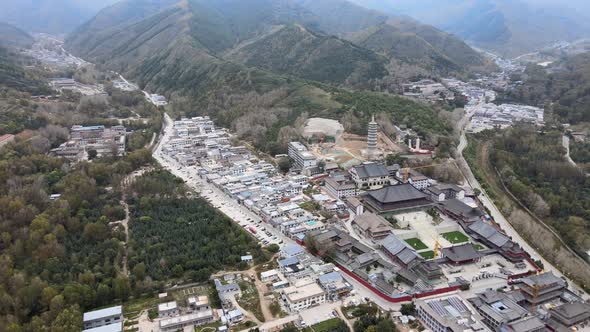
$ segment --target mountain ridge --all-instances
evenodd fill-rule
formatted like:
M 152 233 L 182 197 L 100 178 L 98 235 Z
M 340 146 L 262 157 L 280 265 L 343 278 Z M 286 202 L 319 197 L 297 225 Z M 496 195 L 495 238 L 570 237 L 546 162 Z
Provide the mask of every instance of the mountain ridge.
M 8 47 L 27 48 L 31 46 L 34 42 L 34 38 L 24 31 L 19 28 L 7 23 L 0 22 L 0 46 Z
M 419 2 L 411 0 L 351 0 L 358 5 L 392 14 L 409 16 L 448 32 L 457 35 L 478 47 L 493 51 L 504 56 L 513 57 L 543 48 L 559 40 L 572 41 L 579 38 L 590 37 L 590 24 L 588 20 L 588 15 L 584 16 L 578 10 L 572 9 L 581 6 L 577 4 L 569 7 L 561 4 L 557 6 L 532 0 L 424 0 Z
M 158 86 L 154 79 L 160 79 L 167 74 L 156 75 L 154 66 L 175 66 L 173 62 L 181 62 L 188 68 L 196 66 L 201 68 L 197 72 L 207 71 L 210 66 L 230 62 L 272 71 L 335 84 L 359 84 L 368 89 L 367 83 L 396 73 L 387 71 L 385 64 L 392 53 L 378 54 L 354 41 L 353 34 L 375 24 L 390 24 L 406 28 L 407 39 L 420 39 L 425 52 L 417 52 L 414 57 L 425 60 L 411 64 L 431 66 L 430 62 L 437 62 L 438 67 L 451 66 L 438 72 L 447 74 L 466 72 L 474 68 L 480 69 L 485 66 L 485 59 L 461 41 L 439 30 L 415 22 L 391 21 L 387 16 L 375 11 L 367 10 L 344 0 L 323 0 L 319 1 L 297 0 L 254 0 L 246 4 L 237 0 L 222 0 L 208 1 L 198 0 L 170 1 L 171 6 L 153 6 L 153 0 L 127 0 L 107 8 L 69 36 L 66 41 L 66 47 L 74 53 L 91 61 L 109 65 L 117 70 L 140 78 L 140 82 Z M 462 52 L 452 54 L 444 45 L 450 42 L 477 61 L 466 62 L 458 56 Z M 295 24 L 305 27 L 305 33 L 284 29 L 272 31 L 277 25 L 291 26 Z M 277 60 L 271 64 L 258 61 L 263 53 Z M 345 24 L 334 24 L 336 17 L 350 17 Z M 133 10 L 137 5 L 144 3 L 142 10 Z M 259 40 L 273 41 L 265 44 Z M 109 17 L 115 17 L 110 25 Z M 448 61 L 455 56 L 457 61 Z M 149 74 L 140 72 L 146 69 Z M 401 62 L 408 61 L 402 57 Z

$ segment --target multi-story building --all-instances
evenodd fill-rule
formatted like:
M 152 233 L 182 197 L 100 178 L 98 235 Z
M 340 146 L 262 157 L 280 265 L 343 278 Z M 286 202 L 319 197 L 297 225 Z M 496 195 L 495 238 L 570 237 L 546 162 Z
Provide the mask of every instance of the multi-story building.
M 531 276 L 521 279 L 521 283 L 518 285 L 524 298 L 524 300 L 527 305 L 539 305 L 558 298 L 562 295 L 566 288 L 566 284 L 564 280 L 556 276 L 551 272 L 547 272 L 545 273 Z
M 413 170 L 409 170 L 409 173 L 407 177 L 407 183 L 409 183 L 413 185 L 416 189 L 421 190 L 428 188 L 430 185 L 430 179 L 424 175 L 418 172 Z
M 357 193 L 356 185 L 354 182 L 343 177 L 330 177 L 325 178 L 325 188 L 328 193 L 334 197 L 339 199 L 343 198 L 356 196 L 358 192 Z
M 570 303 L 566 303 L 549 310 L 550 319 L 547 322 L 553 331 L 567 331 L 565 330 L 575 331 L 574 327 L 581 325 L 587 325 L 590 321 L 590 304 L 582 302 L 574 302 Z
M 382 215 L 394 214 L 400 211 L 415 210 L 420 210 L 432 205 L 432 201 L 429 200 L 428 196 L 420 191 L 410 184 L 397 184 L 399 185 L 388 186 L 380 189 L 368 191 L 366 194 L 362 195 L 362 199 L 366 205 L 368 209 Z
M 416 312 L 418 316 L 427 328 L 434 332 L 470 331 L 475 332 L 492 332 L 481 322 L 482 318 L 478 313 L 470 307 L 468 303 L 458 296 L 453 295 L 451 296 L 428 300 L 420 300 L 416 301 Z
M 425 189 L 424 192 L 430 195 L 432 200 L 436 202 L 441 202 L 447 200 L 455 199 L 462 200 L 465 196 L 465 192 L 462 188 L 452 184 L 438 184 L 440 185 L 431 186 Z
M 122 330 L 123 315 L 122 314 L 122 306 L 115 306 L 111 307 L 102 309 L 88 312 L 85 312 L 83 316 L 83 325 L 84 331 L 93 329 L 105 326 L 110 326 L 113 328 L 108 331 L 116 331 L 117 329 Z
M 349 171 L 352 177 L 352 179 L 356 184 L 359 189 L 363 190 L 367 190 L 378 189 L 391 184 L 391 179 L 389 175 L 389 171 L 387 169 L 383 164 L 379 163 L 368 163 L 352 167 Z
M 352 222 L 352 226 L 359 234 L 368 239 L 375 240 L 379 240 L 384 238 L 391 234 L 391 228 L 386 220 L 379 216 L 370 212 L 366 212 L 361 215 L 356 216 Z
M 352 289 L 352 285 L 345 281 L 339 271 L 333 271 L 319 276 L 318 281 L 321 288 L 326 292 L 328 299 L 332 300 L 336 300 L 340 298 L 349 294 Z
M 206 324 L 213 322 L 215 318 L 211 309 L 207 309 L 209 310 L 200 311 L 189 314 L 178 316 L 160 320 L 160 331 L 177 331 L 182 329 L 188 326 L 198 326 Z
M 316 283 L 311 283 L 301 286 L 290 286 L 281 290 L 281 297 L 283 300 L 286 308 L 291 312 L 297 312 L 326 302 L 326 294 L 322 288 Z
M 71 160 L 78 161 L 84 153 L 94 150 L 99 157 L 112 154 L 123 155 L 125 152 L 126 128 L 120 125 L 107 128 L 101 125 L 95 126 L 86 126 L 74 125 L 70 131 L 70 140 L 62 144 L 57 148 L 50 151 L 58 156 L 62 156 Z
M 288 144 L 288 153 L 289 157 L 293 160 L 295 168 L 303 170 L 309 168 L 317 166 L 317 161 L 314 155 L 310 153 L 305 145 L 299 142 L 294 141 Z
M 207 296 L 192 296 L 194 297 L 189 297 L 187 301 L 189 306 L 192 310 L 198 311 L 202 311 L 211 309 L 209 302 L 209 300 Z
M 175 316 L 179 314 L 179 309 L 178 311 L 177 303 L 174 301 L 170 301 L 172 302 L 162 303 L 158 305 L 158 313 L 160 318 L 165 317 L 170 317 Z
M 482 293 L 477 294 L 477 296 L 468 300 L 483 318 L 483 322 L 495 331 L 500 331 L 501 328 L 510 323 L 515 322 L 526 317 L 528 315 L 528 311 L 520 306 L 509 294 L 489 290 Z

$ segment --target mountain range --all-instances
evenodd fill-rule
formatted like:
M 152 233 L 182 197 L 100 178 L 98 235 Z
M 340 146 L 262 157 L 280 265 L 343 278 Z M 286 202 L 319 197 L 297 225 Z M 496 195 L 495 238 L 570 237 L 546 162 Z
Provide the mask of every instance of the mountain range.
M 433 75 L 462 74 L 488 66 L 486 59 L 457 38 L 434 28 L 408 19 L 393 18 L 380 12 L 364 8 L 343 0 L 211 0 L 156 1 L 150 0 L 126 0 L 104 9 L 92 19 L 74 31 L 66 40 L 66 47 L 75 54 L 94 62 L 106 64 L 112 68 L 130 75 L 142 84 L 156 90 L 167 91 L 174 85 L 169 80 L 200 80 L 225 71 L 241 71 L 249 68 L 333 84 L 367 87 L 385 78 L 399 75 L 389 67 L 391 62 L 416 66 Z
M 34 40 L 32 36 L 20 29 L 12 25 L 0 22 L 0 46 L 8 47 L 12 47 L 23 48 L 29 47 L 33 44 Z
M 41 32 L 59 35 L 68 33 L 94 16 L 98 11 L 106 6 L 114 3 L 119 0 L 1 0 L 0 22 L 5 22 L 15 26 L 22 30 L 32 33 L 35 32 Z
M 350 0 L 369 9 L 379 10 L 389 14 L 406 15 L 456 35 L 478 47 L 494 51 L 502 55 L 511 57 L 538 50 L 558 41 L 571 41 L 581 38 L 590 37 L 590 2 L 579 0 L 573 0 L 561 3 L 545 0 L 411 0 Z

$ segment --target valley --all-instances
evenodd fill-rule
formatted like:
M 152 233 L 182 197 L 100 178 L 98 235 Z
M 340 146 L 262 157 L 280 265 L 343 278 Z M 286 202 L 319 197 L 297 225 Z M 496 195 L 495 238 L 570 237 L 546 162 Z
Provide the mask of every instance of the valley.
M 0 332 L 135 332 L 202 331 L 281 332 L 312 331 L 339 332 L 472 330 L 482 332 L 587 330 L 590 319 L 590 206 L 590 129 L 587 109 L 590 77 L 585 22 L 565 7 L 553 16 L 526 0 L 511 3 L 489 0 L 451 4 L 427 1 L 429 9 L 407 1 L 335 0 L 127 0 L 84 4 L 64 0 L 62 14 L 49 10 L 43 0 L 34 0 L 27 13 L 14 13 L 25 4 L 8 3 L 10 12 L 0 14 L 0 31 L 0 189 L 0 294 Z M 29 22 L 35 15 L 65 17 L 63 22 Z M 69 16 L 73 12 L 85 18 L 82 24 Z M 517 20 L 530 15 L 530 27 Z M 529 32 L 538 25 L 539 37 Z

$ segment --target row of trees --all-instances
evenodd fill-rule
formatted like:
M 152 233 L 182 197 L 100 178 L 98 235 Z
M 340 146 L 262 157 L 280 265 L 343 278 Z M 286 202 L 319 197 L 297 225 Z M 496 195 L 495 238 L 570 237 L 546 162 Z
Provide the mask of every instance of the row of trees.
M 156 170 L 139 177 L 129 189 L 129 201 L 132 216 L 130 224 L 131 240 L 131 248 L 129 258 L 129 265 L 133 272 L 132 279 L 141 282 L 146 280 L 163 282 L 172 279 L 188 279 L 194 282 L 207 281 L 212 273 L 225 268 L 232 269 L 247 268 L 246 264 L 241 262 L 241 255 L 252 254 L 258 261 L 267 258 L 258 244 L 245 231 L 238 227 L 228 218 L 219 212 L 202 199 L 191 199 L 187 197 L 187 191 L 181 180 L 162 170 Z

